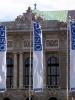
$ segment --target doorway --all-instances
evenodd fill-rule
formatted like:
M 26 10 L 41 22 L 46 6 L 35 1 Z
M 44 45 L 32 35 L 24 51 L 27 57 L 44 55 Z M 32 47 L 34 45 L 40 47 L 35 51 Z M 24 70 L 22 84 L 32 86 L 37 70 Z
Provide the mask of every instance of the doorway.
M 52 97 L 47 100 L 57 100 L 57 98 L 53 97 Z
M 29 100 L 29 96 L 28 98 L 25 100 Z M 33 97 L 31 97 L 31 100 L 33 100 Z
M 8 98 L 9 97 L 2 99 L 4 100 L 11 100 Z

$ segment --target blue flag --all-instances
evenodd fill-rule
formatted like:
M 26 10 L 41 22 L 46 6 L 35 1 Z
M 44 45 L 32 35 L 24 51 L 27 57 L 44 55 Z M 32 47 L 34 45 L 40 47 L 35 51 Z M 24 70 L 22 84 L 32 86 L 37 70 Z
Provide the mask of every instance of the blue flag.
M 73 21 L 71 21 L 70 24 L 70 89 L 71 91 L 75 91 L 75 22 Z
M 6 27 L 2 25 L 0 25 L 0 92 L 2 92 L 6 90 L 6 53 L 7 45 L 6 32 Z
M 43 86 L 43 50 L 42 37 L 42 32 L 41 27 L 39 23 L 40 22 L 34 22 L 33 25 L 34 29 L 33 27 L 33 89 L 38 92 L 38 91 L 42 90 Z

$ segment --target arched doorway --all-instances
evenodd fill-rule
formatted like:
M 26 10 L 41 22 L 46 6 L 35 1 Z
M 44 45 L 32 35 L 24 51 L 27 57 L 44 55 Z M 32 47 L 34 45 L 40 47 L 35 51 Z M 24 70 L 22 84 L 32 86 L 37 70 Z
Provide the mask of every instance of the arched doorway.
M 9 97 L 2 99 L 4 100 L 11 100 L 8 98 Z
M 25 100 L 29 100 L 29 96 L 28 98 Z M 31 99 L 32 100 L 34 100 L 32 96 Z
M 52 98 L 49 98 L 49 100 L 56 100 L 58 99 L 54 97 L 50 97 Z

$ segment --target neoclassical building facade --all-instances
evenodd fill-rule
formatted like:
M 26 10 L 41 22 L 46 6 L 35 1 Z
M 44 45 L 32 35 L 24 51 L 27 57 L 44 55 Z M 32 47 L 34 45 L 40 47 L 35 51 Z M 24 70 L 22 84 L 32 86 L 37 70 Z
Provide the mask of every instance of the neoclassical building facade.
M 33 60 L 32 54 L 33 56 L 32 47 L 32 41 L 33 33 L 32 24 L 30 24 L 31 16 L 33 20 L 35 15 L 29 7 L 28 10 L 22 16 L 18 16 L 15 20 L 16 21 L 8 22 L 2 22 L 3 25 L 6 25 L 7 29 L 7 89 L 5 92 L 1 93 L 0 94 L 0 100 L 28 100 L 29 94 L 29 70 L 30 62 L 29 64 L 30 54 L 30 41 L 31 43 L 31 65 L 31 69 L 33 69 L 33 64 L 32 60 Z M 44 88 L 42 92 L 35 93 L 32 88 L 32 84 L 33 84 L 32 80 L 33 76 L 33 71 L 31 71 L 31 100 L 67 100 L 67 73 L 69 69 L 67 71 L 67 23 L 65 22 L 61 22 L 57 20 L 43 20 L 39 15 L 37 20 L 40 21 L 42 27 L 43 39 L 43 48 L 44 66 Z M 69 96 L 70 100 L 71 100 L 71 96 Z M 30 33 L 31 35 L 31 41 L 30 38 Z

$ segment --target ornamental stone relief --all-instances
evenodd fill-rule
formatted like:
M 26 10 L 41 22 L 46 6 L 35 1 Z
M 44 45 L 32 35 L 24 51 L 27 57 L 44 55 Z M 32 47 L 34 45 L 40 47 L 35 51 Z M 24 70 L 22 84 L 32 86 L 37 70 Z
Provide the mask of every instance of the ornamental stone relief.
M 45 48 L 59 48 L 59 40 L 57 39 L 49 39 L 45 40 Z M 23 46 L 25 49 L 30 47 L 30 40 L 26 39 L 25 39 L 23 44 L 25 44 Z M 31 41 L 31 47 L 33 47 L 33 41 Z
M 45 47 L 48 48 L 59 48 L 59 40 L 57 39 L 46 39 L 45 43 Z
M 25 41 L 24 39 L 24 48 L 29 48 L 30 46 L 30 40 L 26 39 Z M 33 45 L 33 43 L 31 39 L 31 48 Z
M 9 48 L 13 47 L 13 41 L 12 40 L 8 40 L 7 43 L 7 47 Z
M 8 40 L 7 43 L 7 50 L 12 50 L 13 48 L 13 40 Z

